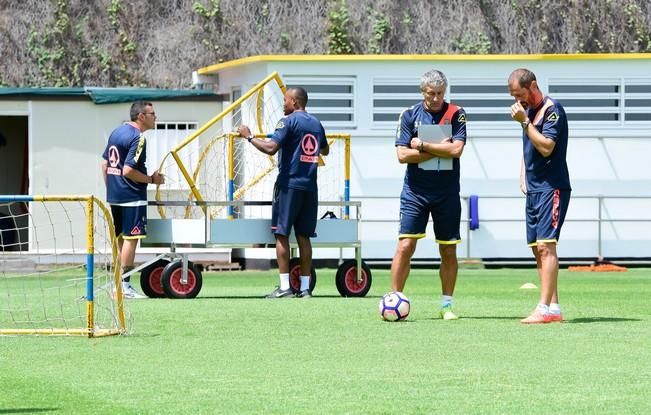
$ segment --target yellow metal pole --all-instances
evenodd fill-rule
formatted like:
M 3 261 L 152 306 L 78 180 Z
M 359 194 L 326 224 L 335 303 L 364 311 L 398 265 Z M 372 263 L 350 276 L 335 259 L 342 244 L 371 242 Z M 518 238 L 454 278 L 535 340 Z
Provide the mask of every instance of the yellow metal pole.
M 94 327 L 94 283 L 93 285 L 94 272 L 94 197 L 90 196 L 86 202 L 87 226 L 87 271 L 86 297 L 87 299 L 86 308 L 87 318 L 86 316 L 87 328 L 87 333 L 88 337 L 93 337 Z
M 262 109 L 264 93 L 264 86 L 263 88 L 259 90 L 257 95 L 256 102 L 256 120 L 258 125 L 258 129 L 261 133 L 262 132 L 264 131 L 263 127 L 262 118 Z
M 172 156 L 177 163 L 180 170 L 187 182 L 191 190 L 197 201 L 203 201 L 203 198 L 200 193 L 191 177 L 189 173 L 181 161 L 176 150 L 172 150 L 171 153 Z M 205 207 L 202 206 L 202 208 L 205 213 Z
M 117 239 L 111 213 L 105 205 L 99 199 L 94 199 L 94 203 L 101 209 L 108 223 L 109 231 L 109 235 L 112 251 L 112 255 L 113 261 L 112 265 L 113 269 L 113 277 L 116 291 L 118 326 L 119 333 L 126 333 L 126 320 L 124 314 L 121 281 L 121 273 Z
M 228 134 L 228 175 L 229 179 L 228 184 L 228 200 L 233 202 L 234 192 L 234 134 Z M 233 206 L 229 205 L 227 209 L 228 214 L 227 218 L 230 220 L 234 218 L 233 211 Z
M 267 83 L 274 78 L 284 93 L 284 86 L 280 80 L 278 72 L 274 72 L 268 76 L 257 84 L 257 85 L 235 101 L 224 110 L 205 124 L 198 130 L 187 138 L 174 149 L 174 151 L 178 151 L 184 147 L 198 136 L 235 109 L 243 102 L 255 93 Z

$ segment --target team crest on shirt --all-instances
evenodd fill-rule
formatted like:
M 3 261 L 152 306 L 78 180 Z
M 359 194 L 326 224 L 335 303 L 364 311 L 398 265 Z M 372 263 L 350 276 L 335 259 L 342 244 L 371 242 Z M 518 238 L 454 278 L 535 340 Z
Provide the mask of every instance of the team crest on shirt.
M 305 134 L 301 141 L 301 146 L 304 154 L 300 155 L 300 161 L 308 163 L 318 163 L 318 155 L 315 154 L 319 151 L 317 138 L 311 134 Z
M 461 113 L 459 116 L 457 121 L 461 123 L 465 123 L 466 122 L 466 118 L 465 114 Z
M 108 154 L 108 162 L 109 166 L 107 168 L 107 174 L 121 176 L 122 172 L 119 167 L 120 157 L 119 152 L 116 146 L 112 145 L 109 149 Z
M 551 112 L 547 118 L 547 121 L 551 121 L 553 122 L 558 120 L 559 118 L 558 114 L 555 112 Z
M 278 122 L 276 126 L 276 129 L 281 129 L 285 126 L 283 120 L 281 120 L 279 121 Z

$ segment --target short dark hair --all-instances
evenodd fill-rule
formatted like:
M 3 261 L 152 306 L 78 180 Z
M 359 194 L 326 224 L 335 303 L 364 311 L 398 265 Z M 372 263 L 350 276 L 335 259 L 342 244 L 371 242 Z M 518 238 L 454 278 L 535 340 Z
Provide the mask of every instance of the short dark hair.
M 530 88 L 533 81 L 536 81 L 536 77 L 533 72 L 525 68 L 518 68 L 512 72 L 509 78 L 509 83 L 514 80 L 517 80 L 521 88 Z
M 138 100 L 133 103 L 130 109 L 130 117 L 131 121 L 136 121 L 138 117 L 139 114 L 144 113 L 147 106 L 152 106 L 154 105 L 150 102 L 142 100 Z
M 306 90 L 304 88 L 300 87 L 290 87 L 288 91 L 292 91 L 293 95 L 297 102 L 298 106 L 302 109 L 306 107 L 308 100 L 308 94 Z

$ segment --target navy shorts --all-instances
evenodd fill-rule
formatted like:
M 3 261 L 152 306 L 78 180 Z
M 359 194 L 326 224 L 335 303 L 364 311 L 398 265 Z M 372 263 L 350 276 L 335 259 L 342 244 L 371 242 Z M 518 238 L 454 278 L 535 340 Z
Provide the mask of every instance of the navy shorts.
M 527 193 L 526 200 L 526 217 L 527 245 L 534 246 L 539 242 L 548 242 L 557 243 L 560 237 L 561 228 L 563 224 L 569 205 L 571 190 L 566 190 L 553 189 L 544 191 L 531 193 Z
M 400 198 L 400 224 L 399 239 L 406 238 L 420 239 L 426 236 L 426 228 L 430 215 L 432 219 L 436 242 L 440 244 L 457 244 L 461 242 L 460 233 L 461 205 L 459 193 L 435 194 L 424 195 L 414 192 L 408 187 L 404 185 Z
M 318 193 L 302 190 L 290 188 L 275 186 L 272 207 L 272 232 L 275 234 L 289 236 L 293 227 L 295 235 L 301 235 L 309 237 L 315 237 L 318 203 Z
M 147 205 L 137 206 L 127 206 L 111 205 L 111 212 L 113 217 L 113 221 L 115 229 L 116 237 L 122 236 L 123 239 L 140 239 L 146 237 L 147 211 Z

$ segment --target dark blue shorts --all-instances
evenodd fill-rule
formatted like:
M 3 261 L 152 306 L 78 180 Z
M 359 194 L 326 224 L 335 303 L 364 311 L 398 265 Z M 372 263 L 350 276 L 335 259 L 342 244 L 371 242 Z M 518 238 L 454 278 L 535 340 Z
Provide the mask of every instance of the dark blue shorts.
M 571 190 L 566 190 L 553 189 L 544 191 L 532 193 L 527 193 L 526 200 L 526 216 L 527 244 L 532 247 L 538 242 L 548 242 L 557 243 L 560 237 L 561 228 L 563 224 L 569 205 Z
M 424 195 L 414 192 L 408 187 L 404 185 L 400 198 L 400 225 L 399 238 L 412 238 L 419 239 L 426 236 L 426 228 L 430 215 L 432 219 L 436 242 L 440 244 L 460 244 L 460 230 L 461 208 L 459 193 L 437 194 Z
M 295 235 L 301 235 L 309 237 L 315 237 L 318 203 L 318 196 L 317 192 L 313 192 L 283 187 L 275 186 L 272 207 L 272 232 L 275 234 L 289 236 L 293 227 Z
M 122 235 L 123 239 L 140 239 L 146 237 L 147 211 L 147 206 L 127 206 L 111 205 L 111 210 L 115 229 L 116 237 Z

